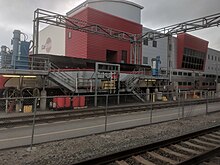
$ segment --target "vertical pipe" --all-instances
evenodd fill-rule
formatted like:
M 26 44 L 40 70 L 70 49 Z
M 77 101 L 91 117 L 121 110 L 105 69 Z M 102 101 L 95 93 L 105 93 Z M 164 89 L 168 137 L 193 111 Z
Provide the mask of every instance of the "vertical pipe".
M 116 66 L 118 67 L 118 75 L 117 79 L 118 85 L 117 83 L 118 86 L 117 96 L 118 95 L 117 103 L 120 104 L 120 66 Z
M 107 122 L 108 116 L 107 112 L 108 106 L 108 95 L 106 95 L 106 99 L 105 112 L 105 134 L 107 131 Z
M 32 131 L 31 139 L 30 150 L 32 150 L 34 137 L 35 125 L 36 111 L 37 98 L 35 98 L 34 103 L 34 114 L 33 118 Z
M 14 68 L 14 70 L 16 66 L 16 62 L 17 58 L 20 59 L 18 57 L 20 54 L 19 50 L 20 38 L 21 31 L 17 30 L 14 30 L 13 35 L 14 35 L 13 38 L 13 51 L 11 64 Z
M 171 68 L 171 46 L 170 48 L 172 36 L 170 35 L 168 36 L 167 51 L 167 75 L 169 79 L 169 82 L 173 81 L 172 80 L 171 75 L 172 77 Z
M 97 92 L 98 88 L 98 63 L 96 63 L 95 66 L 95 95 L 94 102 L 94 106 L 97 107 L 97 98 L 98 90 Z

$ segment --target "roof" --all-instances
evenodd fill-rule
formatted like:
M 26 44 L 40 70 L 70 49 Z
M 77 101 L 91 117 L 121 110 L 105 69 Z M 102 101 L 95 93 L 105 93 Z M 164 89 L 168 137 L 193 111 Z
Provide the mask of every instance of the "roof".
M 105 2 L 115 2 L 127 4 L 138 8 L 141 9 L 145 8 L 144 7 L 140 5 L 133 2 L 132 2 L 125 0 L 107 0 L 109 1 L 103 0 L 86 0 L 86 1 L 76 7 L 68 12 L 67 11 L 67 15 L 69 15 L 75 12 L 83 7 L 87 6 L 89 3 Z

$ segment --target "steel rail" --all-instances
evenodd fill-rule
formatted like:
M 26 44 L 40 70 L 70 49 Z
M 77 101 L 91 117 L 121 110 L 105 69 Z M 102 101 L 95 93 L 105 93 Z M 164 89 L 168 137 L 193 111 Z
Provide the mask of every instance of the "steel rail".
M 118 160 L 122 160 L 130 157 L 136 155 L 142 154 L 148 152 L 146 151 L 151 151 L 178 143 L 184 141 L 195 138 L 196 137 L 210 133 L 214 131 L 216 131 L 220 130 L 220 125 L 216 126 L 195 132 L 176 137 L 161 141 L 155 143 L 149 144 L 142 146 L 134 148 L 119 152 L 107 155 L 86 160 L 79 162 L 74 163 L 74 165 L 86 165 L 90 164 L 95 165 L 101 165 L 110 163 L 114 162 Z M 202 155 L 187 159 L 186 161 L 180 163 L 178 164 L 184 165 L 188 165 L 193 163 L 191 162 L 195 162 L 200 163 L 209 158 L 215 151 L 219 151 L 219 148 L 214 148 L 214 149 L 202 154 Z M 202 157 L 202 156 L 206 156 L 204 160 Z

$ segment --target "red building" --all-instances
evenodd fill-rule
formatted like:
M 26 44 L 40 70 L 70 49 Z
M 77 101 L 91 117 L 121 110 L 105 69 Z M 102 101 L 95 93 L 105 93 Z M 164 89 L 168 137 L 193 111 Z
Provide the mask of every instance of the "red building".
M 95 34 L 87 33 L 66 29 L 66 37 L 65 52 L 66 56 L 82 58 L 97 60 L 101 61 L 114 62 L 121 63 L 119 62 L 130 63 L 134 63 L 130 61 L 130 42 L 121 40 L 113 39 Z M 108 12 L 103 12 L 101 7 L 99 11 L 93 6 L 89 6 L 83 7 L 79 6 L 76 10 L 70 11 L 67 15 L 71 17 L 86 21 L 93 24 L 97 24 L 117 30 L 134 34 L 142 34 L 142 25 L 136 21 L 131 20 L 111 14 L 107 11 Z M 134 10 L 140 10 L 141 7 L 135 7 L 133 3 L 129 2 L 121 2 L 120 0 L 120 5 L 128 5 L 127 11 L 130 6 L 138 8 Z M 105 2 L 105 7 L 108 7 L 108 5 L 116 5 L 116 2 L 112 1 Z M 84 3 L 84 6 L 96 1 L 89 1 Z M 96 2 L 98 6 L 102 2 Z M 115 9 L 110 9 L 113 10 Z
M 205 67 L 207 51 L 208 51 L 208 41 L 203 40 L 194 36 L 184 33 L 183 34 L 179 34 L 177 37 L 177 69 L 188 69 L 193 70 L 204 71 Z

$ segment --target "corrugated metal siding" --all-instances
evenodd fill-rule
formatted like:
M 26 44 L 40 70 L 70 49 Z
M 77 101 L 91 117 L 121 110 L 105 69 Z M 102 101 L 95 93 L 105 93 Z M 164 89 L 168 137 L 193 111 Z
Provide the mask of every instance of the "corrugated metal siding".
M 96 60 L 106 61 L 106 50 L 118 51 L 117 52 L 117 60 L 114 62 L 121 62 L 121 58 L 122 50 L 126 50 L 127 52 L 127 61 L 125 62 L 129 63 L 130 46 L 130 42 L 121 41 L 116 39 L 112 39 L 94 34 L 91 34 L 75 32 L 72 35 L 72 39 L 68 39 L 68 29 L 66 35 L 67 40 L 66 49 L 66 55 L 75 57 L 86 58 Z M 131 22 L 109 14 L 107 14 L 91 8 L 86 8 L 86 9 L 76 15 L 76 18 L 87 21 L 91 23 L 98 24 L 123 31 L 129 32 L 131 33 L 138 34 L 142 33 L 142 25 Z
M 71 30 L 70 29 L 66 29 L 66 56 L 73 57 L 83 58 L 87 58 L 87 42 L 88 34 L 83 32 Z M 88 11 L 86 10 L 84 10 L 74 15 L 74 18 L 86 21 L 88 16 Z M 71 38 L 68 38 L 68 33 L 71 32 Z

